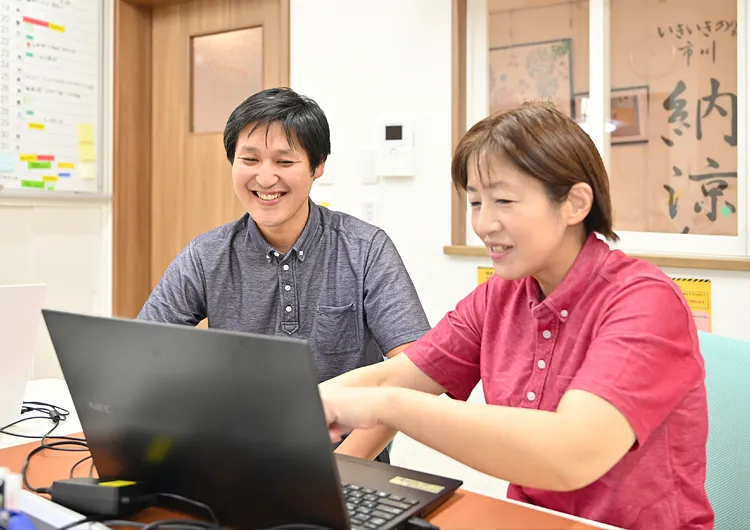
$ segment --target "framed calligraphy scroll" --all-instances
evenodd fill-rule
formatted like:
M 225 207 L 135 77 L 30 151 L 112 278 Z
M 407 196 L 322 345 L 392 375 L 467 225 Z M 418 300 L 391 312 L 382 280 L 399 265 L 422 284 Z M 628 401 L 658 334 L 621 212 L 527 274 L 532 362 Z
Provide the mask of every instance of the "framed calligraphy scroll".
M 738 138 L 737 4 L 735 0 L 717 0 L 708 4 L 699 0 L 687 0 L 683 3 L 669 2 L 662 6 L 642 6 L 634 11 L 629 0 L 612 0 L 612 16 L 629 31 L 612 31 L 612 86 L 646 81 L 649 87 L 649 103 L 642 109 L 648 143 L 615 147 L 619 142 L 615 133 L 611 133 L 610 170 L 616 230 L 629 232 L 736 237 L 739 232 L 740 187 L 738 183 Z M 618 91 L 612 89 L 613 99 Z M 640 48 L 648 45 L 648 52 Z

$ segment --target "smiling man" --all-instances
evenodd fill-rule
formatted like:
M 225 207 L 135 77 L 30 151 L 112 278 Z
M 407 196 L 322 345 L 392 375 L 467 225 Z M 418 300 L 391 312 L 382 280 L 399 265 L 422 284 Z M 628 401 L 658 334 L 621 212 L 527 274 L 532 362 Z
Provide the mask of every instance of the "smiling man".
M 321 382 L 399 353 L 431 328 L 412 282 L 395 247 L 384 231 L 349 215 L 318 206 L 308 198 L 313 182 L 323 174 L 330 147 L 329 125 L 323 112 L 315 102 L 287 88 L 274 88 L 254 94 L 237 107 L 229 117 L 224 133 L 225 154 L 232 165 L 233 189 L 247 212 L 239 219 L 194 238 L 172 262 L 139 314 L 140 319 L 196 326 L 205 317 L 210 327 L 237 331 L 308 338 Z M 364 433 L 352 433 L 336 451 L 366 458 L 374 458 L 381 447 L 364 452 L 360 443 Z M 386 450 L 377 459 L 388 461 Z

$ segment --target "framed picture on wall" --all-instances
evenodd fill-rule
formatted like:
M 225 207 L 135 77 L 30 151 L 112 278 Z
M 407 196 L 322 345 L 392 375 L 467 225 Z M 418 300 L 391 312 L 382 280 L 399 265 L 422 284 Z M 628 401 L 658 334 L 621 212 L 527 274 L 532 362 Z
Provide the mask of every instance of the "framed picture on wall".
M 573 93 L 571 39 L 559 39 L 548 41 L 526 43 L 490 48 L 489 53 L 489 113 L 518 107 L 525 102 L 536 101 L 545 101 L 551 103 L 564 114 L 570 116 L 572 111 Z
M 616 88 L 611 90 L 611 116 L 607 126 L 611 136 L 611 145 L 648 143 L 648 120 L 649 86 L 630 87 Z M 576 93 L 574 104 L 575 119 L 579 123 L 586 122 L 586 110 L 588 102 L 588 93 Z

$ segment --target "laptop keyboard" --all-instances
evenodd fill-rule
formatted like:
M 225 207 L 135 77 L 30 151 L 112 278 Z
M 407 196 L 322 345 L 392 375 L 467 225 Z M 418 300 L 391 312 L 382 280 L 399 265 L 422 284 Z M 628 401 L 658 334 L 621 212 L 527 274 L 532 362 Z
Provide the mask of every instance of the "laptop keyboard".
M 346 504 L 352 525 L 357 528 L 372 530 L 389 527 L 390 521 L 418 503 L 419 501 L 405 497 L 393 495 L 380 491 L 351 484 L 342 484 Z

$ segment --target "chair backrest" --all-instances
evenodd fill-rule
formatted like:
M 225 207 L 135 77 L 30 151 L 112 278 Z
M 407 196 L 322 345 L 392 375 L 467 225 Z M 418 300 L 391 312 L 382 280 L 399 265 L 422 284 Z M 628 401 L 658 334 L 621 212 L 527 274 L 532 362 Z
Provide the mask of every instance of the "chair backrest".
M 710 333 L 699 332 L 700 345 L 706 368 L 706 381 L 709 417 L 709 436 L 707 446 L 707 468 L 706 489 L 716 515 L 715 530 L 746 530 L 750 523 L 750 488 L 747 483 L 750 478 L 750 342 L 724 337 Z

